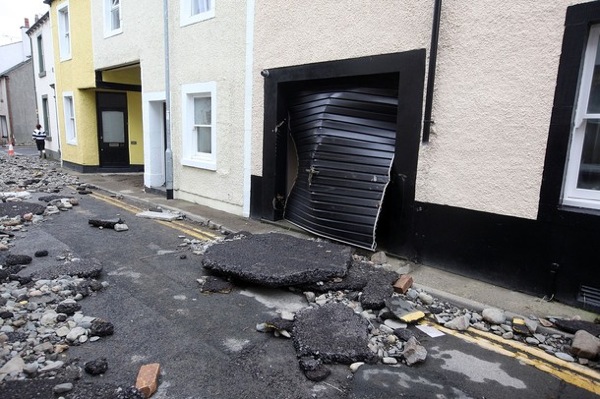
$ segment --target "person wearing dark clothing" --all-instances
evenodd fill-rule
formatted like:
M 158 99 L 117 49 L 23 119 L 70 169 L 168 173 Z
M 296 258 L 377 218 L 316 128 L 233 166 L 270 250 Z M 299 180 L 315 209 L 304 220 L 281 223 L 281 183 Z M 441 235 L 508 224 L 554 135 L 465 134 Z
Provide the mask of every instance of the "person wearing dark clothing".
M 37 124 L 32 136 L 34 141 L 35 141 L 39 155 L 40 158 L 46 158 L 45 149 L 45 145 L 46 133 L 42 128 L 41 124 Z

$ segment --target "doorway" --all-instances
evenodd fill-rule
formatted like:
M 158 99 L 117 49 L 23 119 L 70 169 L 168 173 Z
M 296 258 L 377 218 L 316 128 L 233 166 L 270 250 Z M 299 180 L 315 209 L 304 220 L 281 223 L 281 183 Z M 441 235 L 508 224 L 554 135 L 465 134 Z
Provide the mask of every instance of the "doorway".
M 127 97 L 126 93 L 97 92 L 97 99 L 98 138 L 99 142 L 99 157 L 100 167 L 128 167 L 129 163 L 128 128 Z
M 264 70 L 265 88 L 262 176 L 252 176 L 251 216 L 270 220 L 289 219 L 305 219 L 301 223 L 314 233 L 372 250 L 380 245 L 397 254 L 411 254 L 414 250 L 413 236 L 416 174 L 420 139 L 426 51 L 420 50 Z M 338 91 L 349 87 L 362 91 L 385 90 L 383 98 L 366 107 L 373 107 L 382 102 L 392 104 L 389 110 L 385 111 L 384 121 L 388 126 L 381 142 L 370 142 L 362 135 L 357 142 L 349 142 L 353 129 L 349 129 L 337 137 L 329 137 L 313 130 L 309 136 L 317 141 L 302 149 L 290 147 L 288 128 L 302 129 L 302 123 L 295 127 L 290 119 L 290 110 L 294 103 L 306 105 L 308 115 L 321 106 L 317 99 L 316 108 L 297 96 L 308 90 L 318 93 L 332 89 L 325 97 L 329 108 Z M 335 154 L 333 161 L 343 158 L 351 162 L 357 161 L 361 164 L 355 172 L 350 165 L 338 165 L 326 172 L 320 165 L 302 162 L 316 160 L 322 149 Z M 347 203 L 349 196 L 341 192 L 348 190 L 369 196 L 378 193 L 369 212 L 360 209 L 363 198 L 356 194 L 351 204 Z M 339 202 L 324 205 L 328 209 L 319 209 L 312 205 L 323 205 L 316 188 L 328 194 L 337 189 Z M 314 202 L 299 203 L 290 191 L 290 176 L 297 176 L 302 200 L 313 196 Z M 367 180 L 346 179 L 338 188 L 327 175 L 359 176 Z M 361 238 L 351 232 L 353 222 L 359 219 L 365 223 Z M 326 106 L 322 111 L 328 125 L 331 119 Z M 382 161 L 376 172 L 368 162 Z M 316 219 L 322 226 L 319 231 L 311 227 Z M 372 119 L 371 127 L 378 126 L 378 116 Z M 362 106 L 351 112 L 361 116 Z M 342 116 L 344 123 L 352 124 L 352 119 Z M 312 215 L 306 219 L 304 211 L 310 208 Z M 297 211 L 290 214 L 288 206 L 295 207 Z M 369 126 L 360 133 L 370 132 Z M 295 162 L 297 169 L 291 171 Z

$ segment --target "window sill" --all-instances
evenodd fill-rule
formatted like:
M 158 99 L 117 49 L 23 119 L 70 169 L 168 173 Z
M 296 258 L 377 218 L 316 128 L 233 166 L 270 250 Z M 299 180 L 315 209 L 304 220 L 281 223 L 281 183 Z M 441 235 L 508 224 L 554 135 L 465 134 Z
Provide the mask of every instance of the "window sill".
M 70 145 L 77 146 L 77 141 L 67 141 L 67 144 Z
M 111 31 L 108 31 L 104 32 L 104 38 L 106 39 L 123 33 L 123 32 L 122 28 L 119 29 Z
M 38 77 L 41 78 L 45 77 L 46 76 L 46 72 L 44 71 L 40 72 L 39 71 Z
M 216 162 L 212 161 L 201 160 L 190 158 L 184 158 L 181 162 L 183 166 L 187 166 L 202 169 L 214 171 L 217 171 Z
M 578 206 L 568 204 L 564 204 L 559 207 L 559 211 L 567 212 L 577 214 L 585 215 L 600 216 L 600 209 L 597 209 L 588 207 L 584 207 L 580 205 Z
M 204 21 L 212 19 L 215 17 L 214 12 L 208 12 L 206 13 L 200 14 L 193 16 L 185 18 L 182 17 L 180 23 L 180 27 L 183 27 L 198 23 Z
M 72 56 L 70 55 L 67 56 L 63 58 L 63 57 L 60 58 L 60 62 L 64 62 L 67 61 L 72 60 Z

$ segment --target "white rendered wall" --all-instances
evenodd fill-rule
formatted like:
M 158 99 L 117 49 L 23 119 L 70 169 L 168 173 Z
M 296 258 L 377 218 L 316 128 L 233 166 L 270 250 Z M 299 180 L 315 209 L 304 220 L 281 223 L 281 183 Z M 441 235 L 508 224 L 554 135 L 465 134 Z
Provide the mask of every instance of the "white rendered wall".
M 50 139 L 46 141 L 46 149 L 58 154 L 60 148 L 58 124 L 56 110 L 56 105 L 55 92 L 51 85 L 55 84 L 54 58 L 54 54 L 52 34 L 50 19 L 46 19 L 41 26 L 31 33 L 32 52 L 34 64 L 34 75 L 36 91 L 36 99 L 38 114 L 38 119 L 41 124 L 44 125 L 43 112 L 42 97 L 46 95 L 48 103 L 49 126 L 42 126 L 45 130 L 50 132 Z M 38 47 L 37 37 L 42 34 L 43 54 L 44 58 L 45 76 L 40 77 L 39 70 Z
M 171 74 L 171 108 L 174 168 L 174 197 L 198 203 L 241 215 L 243 211 L 244 143 L 244 103 L 245 41 L 246 5 L 242 2 L 216 0 L 215 5 L 215 18 L 180 27 L 179 1 L 171 2 L 170 14 L 171 26 L 170 56 Z M 216 82 L 216 133 L 216 171 L 181 165 L 183 127 L 182 122 L 182 85 L 194 84 Z
M 525 1 L 503 2 L 489 0 L 473 2 L 447 0 L 443 2 L 433 112 L 434 125 L 429 144 L 421 145 L 417 179 L 416 200 L 527 218 L 536 218 L 550 118 L 567 7 L 582 1 L 529 2 Z M 285 0 L 256 0 L 254 77 L 252 174 L 262 175 L 263 79 L 259 72 L 264 69 L 425 48 L 429 50 L 434 2 L 411 1 L 359 2 L 351 0 L 329 0 L 317 2 L 293 2 Z
M 141 2 L 121 1 L 121 7 L 122 33 L 111 36 L 105 37 L 104 26 L 104 0 L 92 0 L 93 42 L 94 68 L 98 70 L 140 62 L 142 86 L 144 92 L 164 91 L 164 58 L 163 35 L 163 0 L 145 0 Z

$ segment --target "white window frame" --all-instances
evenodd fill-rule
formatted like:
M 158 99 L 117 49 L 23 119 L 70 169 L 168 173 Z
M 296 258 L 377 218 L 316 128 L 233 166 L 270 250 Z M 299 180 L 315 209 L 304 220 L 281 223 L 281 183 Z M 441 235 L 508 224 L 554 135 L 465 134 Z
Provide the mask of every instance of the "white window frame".
M 119 34 L 123 32 L 122 25 L 123 25 L 121 1 L 119 0 L 119 4 L 116 6 L 113 5 L 113 0 L 104 0 L 103 2 L 104 26 L 104 36 L 105 38 L 113 36 Z M 119 14 L 119 25 L 116 29 L 112 25 L 112 14 L 116 9 Z
M 57 12 L 59 43 L 60 61 L 64 61 L 72 59 L 71 48 L 71 38 L 70 17 L 70 13 L 69 2 L 67 1 L 57 7 Z
M 44 51 L 44 39 L 42 34 L 40 34 L 36 36 L 36 47 L 38 59 L 38 76 L 43 78 L 46 74 L 45 60 Z
M 182 85 L 182 157 L 181 161 L 182 165 L 187 166 L 216 171 L 217 137 L 216 121 L 217 119 L 217 91 L 216 82 L 201 83 Z M 194 124 L 194 97 L 211 97 L 211 152 L 207 153 L 197 152 L 197 133 Z
M 73 145 L 77 145 L 76 117 L 74 99 L 72 92 L 64 92 L 63 95 L 64 120 L 65 126 L 65 132 L 66 140 L 67 144 Z
M 210 19 L 215 17 L 215 0 L 207 0 L 209 3 L 209 11 L 199 13 L 192 15 L 192 6 L 193 2 L 198 0 L 180 0 L 180 25 L 181 27 L 189 25 Z
M 563 186 L 562 205 L 596 209 L 600 209 L 600 190 L 593 190 L 577 188 L 581 159 L 586 129 L 588 120 L 600 120 L 600 113 L 589 113 L 587 112 L 594 69 L 600 35 L 600 25 L 595 25 L 590 30 L 579 85 L 579 91 L 576 106 L 574 122 L 572 128 L 571 139 Z

